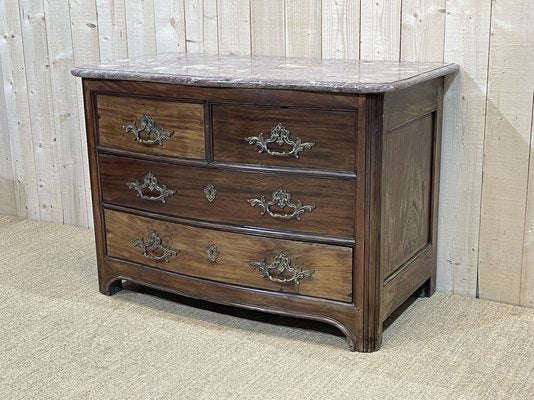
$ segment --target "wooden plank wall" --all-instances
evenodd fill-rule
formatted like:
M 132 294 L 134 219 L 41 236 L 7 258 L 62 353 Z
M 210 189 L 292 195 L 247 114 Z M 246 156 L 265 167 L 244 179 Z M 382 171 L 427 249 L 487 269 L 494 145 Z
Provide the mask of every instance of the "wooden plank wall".
M 113 60 L 130 56 L 169 51 L 385 60 L 453 61 L 461 64 L 461 73 L 447 80 L 444 117 L 438 282 L 439 290 L 534 307 L 534 165 L 531 161 L 533 144 L 534 40 L 534 2 L 529 0 L 213 0 L 0 0 L 0 213 L 87 227 L 91 226 L 90 196 L 80 82 L 68 74 L 72 66 Z

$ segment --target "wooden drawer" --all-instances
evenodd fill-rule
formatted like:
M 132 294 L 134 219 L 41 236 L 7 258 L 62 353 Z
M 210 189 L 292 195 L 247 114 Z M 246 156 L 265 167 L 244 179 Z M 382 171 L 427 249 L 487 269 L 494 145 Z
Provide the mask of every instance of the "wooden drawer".
M 159 101 L 132 97 L 105 95 L 97 95 L 97 102 L 99 145 L 104 146 L 138 152 L 157 154 L 182 158 L 205 159 L 204 116 L 203 105 L 166 101 Z
M 298 294 L 348 302 L 352 302 L 352 249 L 344 247 L 264 238 L 212 230 L 150 219 L 110 210 L 105 210 L 105 220 L 107 243 L 107 254 L 112 257 L 148 265 L 152 267 L 187 275 L 223 282 L 257 288 Z M 283 271 L 275 270 L 275 265 Z M 279 282 L 275 280 L 287 280 L 287 282 Z
M 243 172 L 232 170 L 222 170 L 212 167 L 194 167 L 147 161 L 108 155 L 100 155 L 103 202 L 111 204 L 116 204 L 168 215 L 246 226 L 252 226 L 353 238 L 355 182 L 350 180 L 317 178 L 295 174 L 286 174 L 262 172 Z M 269 210 L 275 215 L 282 214 L 295 215 L 291 218 L 285 219 L 269 215 Z M 281 188 L 288 192 L 292 198 L 283 197 L 283 192 L 273 193 Z M 274 205 L 266 204 L 278 196 L 280 200 Z M 145 197 L 157 198 L 152 200 L 140 197 L 140 192 Z M 215 192 L 209 190 L 209 185 L 213 185 Z M 163 184 L 167 191 L 176 191 L 163 193 Z M 146 188 L 140 189 L 146 180 Z M 293 204 L 281 207 L 287 202 Z
M 265 106 L 229 105 L 214 105 L 212 111 L 214 159 L 223 162 L 242 163 L 332 170 L 355 171 L 355 146 L 356 110 L 343 111 Z

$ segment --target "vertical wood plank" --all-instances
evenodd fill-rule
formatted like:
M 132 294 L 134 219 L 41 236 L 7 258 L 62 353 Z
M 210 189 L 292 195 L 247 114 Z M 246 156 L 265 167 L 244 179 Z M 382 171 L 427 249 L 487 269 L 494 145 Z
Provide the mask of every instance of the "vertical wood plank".
M 0 16 L 0 62 L 2 66 L 2 82 L 7 119 L 7 130 L 9 137 L 9 146 L 12 159 L 12 170 L 14 175 L 16 214 L 21 217 L 39 219 L 39 204 L 31 128 L 22 37 L 22 31 L 17 0 L 0 0 L 0 9 L 5 10 Z
M 158 53 L 169 52 L 186 52 L 185 39 L 185 27 L 184 0 L 154 0 L 155 31 L 156 33 L 156 48 Z
M 35 162 L 39 197 L 39 214 L 41 220 L 63 223 L 63 215 L 61 193 L 60 169 L 57 138 L 55 131 L 53 101 L 50 76 L 50 62 L 47 49 L 46 18 L 41 0 L 19 0 L 20 14 L 22 21 L 22 31 L 26 72 L 27 88 L 29 96 L 30 116 L 34 158 Z
M 65 224 L 88 227 L 87 204 L 84 176 L 85 170 L 82 141 L 82 133 L 79 129 L 80 125 L 77 92 L 77 81 L 70 73 L 74 63 L 73 44 L 71 32 L 68 0 L 45 0 L 46 32 L 48 55 L 50 62 L 50 74 L 53 105 L 53 115 L 59 156 L 61 197 L 63 208 L 63 220 Z
M 321 6 L 318 1 L 308 0 L 286 0 L 286 56 L 294 57 L 321 58 Z
M 443 62 L 443 55 L 445 32 L 445 12 L 446 0 L 402 0 L 402 7 L 401 46 L 401 61 L 408 61 Z
M 322 0 L 322 58 L 359 59 L 360 11 L 360 0 Z
M 157 49 L 156 48 L 155 22 L 154 17 L 154 0 L 129 0 L 126 9 L 127 35 L 128 51 L 129 57 L 133 57 L 137 56 L 155 54 Z
M 4 89 L 3 83 L 0 87 L 0 215 L 17 215 L 14 177 L 11 156 L 11 150 L 9 141 L 8 122 L 7 108 L 6 107 Z M 3 77 L 3 71 L 2 64 L 0 61 L 0 77 Z M 0 35 L 5 31 L 0 24 Z
M 533 161 L 534 153 L 533 149 L 534 145 L 534 100 L 533 98 L 530 134 L 531 140 L 530 139 L 529 169 L 527 203 L 524 237 L 524 242 L 522 264 L 521 286 L 520 301 L 520 305 L 534 307 L 534 159 Z
M 203 0 L 185 0 L 185 23 L 186 45 L 186 51 L 189 53 L 203 53 L 203 44 L 204 34 L 203 36 L 204 21 Z
M 445 52 L 445 60 L 459 63 L 463 66 L 457 78 L 448 78 L 446 85 L 449 89 L 445 97 L 444 120 L 444 131 L 448 133 L 443 138 L 442 171 L 440 209 L 440 245 L 438 249 L 438 286 L 440 290 L 475 296 L 477 289 L 478 251 L 478 236 L 480 220 L 480 203 L 482 172 L 482 161 L 484 134 L 489 32 L 491 4 L 481 1 L 474 3 L 470 1 L 448 1 L 447 6 Z
M 400 54 L 401 16 L 401 0 L 375 0 L 361 2 L 361 27 L 360 58 L 366 60 L 384 60 L 395 61 L 399 60 Z
M 459 74 L 446 80 L 447 91 L 444 100 L 441 185 L 440 194 L 438 263 L 437 278 L 438 290 L 476 297 L 477 291 L 478 259 L 478 246 L 480 222 L 480 202 L 481 196 L 487 78 L 488 58 L 488 45 L 490 37 L 490 25 L 491 3 L 484 0 L 447 0 L 445 47 L 444 57 L 446 62 L 457 62 L 461 67 Z
M 96 4 L 95 0 L 69 0 L 71 24 L 71 31 L 77 65 L 98 63 L 100 61 L 99 44 Z
M 217 54 L 219 50 L 218 21 L 217 0 L 204 0 L 203 5 L 203 52 L 211 54 Z
M 260 0 L 251 0 L 251 46 L 252 54 L 256 55 L 277 56 L 285 56 L 285 9 L 284 0 L 274 0 L 267 2 Z
M 534 49 L 532 39 L 534 35 L 534 10 L 531 0 L 517 0 L 512 4 L 495 0 L 492 5 L 490 52 L 488 75 L 488 85 L 485 144 L 484 173 L 482 190 L 479 265 L 479 297 L 515 304 L 520 304 L 520 285 L 527 188 L 532 98 L 534 87 Z
M 95 0 L 69 0 L 71 21 L 71 32 L 73 43 L 73 50 L 74 64 L 78 66 L 86 64 L 95 64 L 100 62 L 99 39 L 98 25 L 96 4 Z M 92 210 L 90 180 L 89 176 L 87 142 L 85 130 L 85 125 L 83 101 L 83 94 L 81 80 L 77 79 L 77 94 L 79 131 L 82 149 L 82 161 L 84 168 L 84 174 L 83 179 L 85 183 L 86 199 L 86 208 L 88 216 L 88 226 L 92 227 Z
M 110 62 L 119 59 L 123 59 L 128 57 L 126 22 L 126 17 L 125 0 L 96 0 L 96 6 L 98 18 L 98 30 L 100 58 L 102 62 Z
M 246 55 L 250 54 L 251 47 L 250 38 L 250 9 L 249 0 L 217 0 L 218 7 L 217 11 L 218 19 L 219 45 L 219 53 L 223 54 Z

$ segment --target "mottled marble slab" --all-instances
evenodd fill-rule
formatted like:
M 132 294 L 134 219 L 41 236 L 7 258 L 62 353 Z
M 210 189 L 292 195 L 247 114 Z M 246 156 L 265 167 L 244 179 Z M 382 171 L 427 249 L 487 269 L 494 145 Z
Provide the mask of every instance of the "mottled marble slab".
M 346 60 L 330 60 L 255 56 L 210 55 L 177 53 L 164 53 L 156 55 L 139 57 L 91 66 L 83 66 L 72 70 L 73 75 L 85 78 L 108 79 L 157 82 L 212 87 L 263 88 L 280 88 L 313 91 L 321 91 L 351 93 L 377 93 L 397 90 L 438 77 L 456 72 L 458 68 L 457 64 L 445 63 L 397 62 Z

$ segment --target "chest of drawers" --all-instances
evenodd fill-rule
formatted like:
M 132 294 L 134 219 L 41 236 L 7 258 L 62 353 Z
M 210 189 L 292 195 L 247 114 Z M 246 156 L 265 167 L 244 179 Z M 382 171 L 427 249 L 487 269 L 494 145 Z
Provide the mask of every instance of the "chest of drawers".
M 443 76 L 456 70 L 456 65 L 442 64 L 367 63 L 355 61 L 331 61 L 272 58 L 165 54 L 104 65 L 74 69 L 73 73 L 84 78 L 83 83 L 94 214 L 100 292 L 110 295 L 121 289 L 124 279 L 190 297 L 263 311 L 323 321 L 338 327 L 345 335 L 352 350 L 373 351 L 380 347 L 383 321 L 417 289 L 430 296 L 435 289 L 437 219 Z

